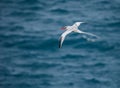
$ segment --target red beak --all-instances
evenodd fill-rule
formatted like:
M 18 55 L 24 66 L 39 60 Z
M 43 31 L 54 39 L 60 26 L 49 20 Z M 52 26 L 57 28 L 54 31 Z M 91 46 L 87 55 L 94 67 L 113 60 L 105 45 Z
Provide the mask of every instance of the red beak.
M 66 27 L 62 27 L 61 30 L 64 30 L 65 28 Z

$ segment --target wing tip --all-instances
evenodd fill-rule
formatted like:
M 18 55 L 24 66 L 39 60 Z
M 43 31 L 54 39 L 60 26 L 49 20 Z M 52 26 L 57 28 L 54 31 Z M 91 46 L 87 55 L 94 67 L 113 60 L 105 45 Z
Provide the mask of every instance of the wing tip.
M 62 47 L 61 42 L 61 38 L 60 36 L 59 43 L 59 48 L 61 48 Z

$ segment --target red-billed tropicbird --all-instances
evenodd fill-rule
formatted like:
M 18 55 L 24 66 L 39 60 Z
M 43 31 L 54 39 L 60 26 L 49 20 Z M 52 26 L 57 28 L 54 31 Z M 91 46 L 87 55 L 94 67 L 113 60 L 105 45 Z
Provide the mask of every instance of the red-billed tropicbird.
M 62 46 L 62 44 L 67 34 L 71 33 L 72 32 L 80 33 L 89 35 L 97 37 L 99 37 L 91 33 L 85 32 L 82 31 L 77 28 L 83 23 L 85 22 L 75 22 L 72 26 L 68 26 L 62 27 L 63 30 L 67 30 L 61 35 L 59 43 L 59 48 L 63 47 Z

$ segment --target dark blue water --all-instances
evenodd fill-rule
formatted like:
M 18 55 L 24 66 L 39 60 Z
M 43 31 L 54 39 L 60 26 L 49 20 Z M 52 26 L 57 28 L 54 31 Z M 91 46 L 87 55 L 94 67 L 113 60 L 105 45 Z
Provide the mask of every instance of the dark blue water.
M 120 0 L 0 0 L 0 88 L 120 88 Z M 88 41 L 89 37 L 83 39 L 82 35 L 73 33 L 67 36 L 61 49 L 58 48 L 58 41 L 60 36 L 63 31 L 59 29 L 63 26 L 67 25 L 71 25 L 77 21 L 82 21 L 87 23 L 81 25 L 80 29 L 87 32 L 90 32 L 99 36 L 100 39 L 93 41 Z

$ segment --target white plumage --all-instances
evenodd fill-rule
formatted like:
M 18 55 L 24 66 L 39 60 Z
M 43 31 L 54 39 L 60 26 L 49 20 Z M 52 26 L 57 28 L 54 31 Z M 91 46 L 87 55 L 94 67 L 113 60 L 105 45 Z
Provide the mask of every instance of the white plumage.
M 93 36 L 97 37 L 97 36 L 91 33 L 85 32 L 82 31 L 77 28 L 83 23 L 85 22 L 76 22 L 71 26 L 66 26 L 61 29 L 63 29 L 67 30 L 63 33 L 62 34 L 60 38 L 59 44 L 59 48 L 61 48 L 64 40 L 66 36 L 67 35 L 72 32 L 81 33 Z

